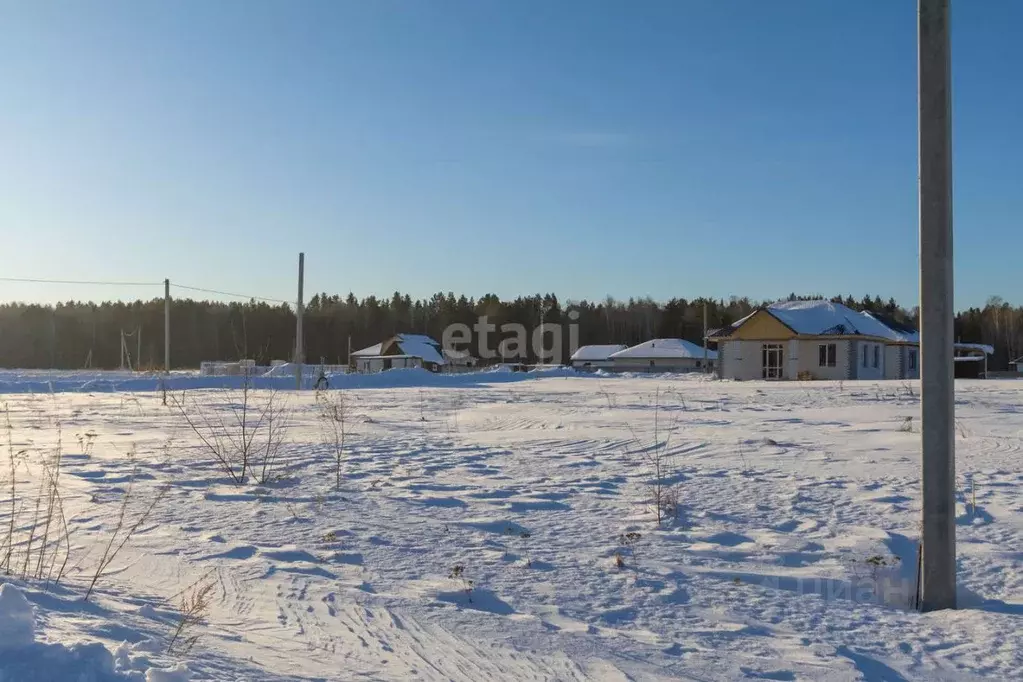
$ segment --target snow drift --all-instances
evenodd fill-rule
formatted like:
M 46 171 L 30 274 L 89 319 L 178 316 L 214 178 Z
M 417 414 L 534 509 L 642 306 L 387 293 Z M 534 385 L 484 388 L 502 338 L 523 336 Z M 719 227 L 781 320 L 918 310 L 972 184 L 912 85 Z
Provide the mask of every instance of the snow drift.
M 161 670 L 143 665 L 145 669 L 137 670 L 130 655 L 131 647 L 124 643 L 115 654 L 98 642 L 69 644 L 36 642 L 35 614 L 33 607 L 20 589 L 11 583 L 0 584 L 0 682 L 52 682 L 58 680 L 73 680 L 77 682 L 120 682 L 126 680 L 153 682 L 186 682 L 190 679 L 187 667 L 181 665 L 169 670 Z

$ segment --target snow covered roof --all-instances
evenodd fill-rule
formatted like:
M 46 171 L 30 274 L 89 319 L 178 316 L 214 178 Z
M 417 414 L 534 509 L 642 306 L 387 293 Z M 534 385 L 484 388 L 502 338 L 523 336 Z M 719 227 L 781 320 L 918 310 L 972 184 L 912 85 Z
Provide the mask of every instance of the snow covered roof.
M 442 354 L 440 344 L 429 336 L 412 334 L 399 334 L 397 338 L 398 344 L 403 353 L 421 358 L 426 362 L 434 363 L 440 365 L 446 364 L 446 361 Z
M 871 314 L 858 312 L 842 304 L 823 300 L 811 300 L 809 301 L 787 301 L 767 306 L 766 311 L 798 334 L 819 336 L 842 335 L 852 334 L 881 338 L 900 343 L 919 343 L 919 334 L 915 331 L 908 331 L 908 326 L 897 331 Z M 737 326 L 749 318 L 745 318 L 734 325 Z
M 374 357 L 379 356 L 382 349 L 383 343 L 378 343 L 372 346 L 358 350 L 353 352 L 352 355 L 356 357 Z
M 704 347 L 682 339 L 654 339 L 611 354 L 609 357 L 613 359 L 622 358 L 646 359 L 651 358 L 690 358 L 703 360 L 704 354 Z M 711 360 L 717 360 L 717 351 L 707 350 L 707 357 Z
M 441 365 L 446 364 L 440 344 L 429 336 L 416 334 L 398 334 L 390 340 L 353 352 L 353 357 L 375 357 L 380 356 L 385 346 L 392 341 L 396 343 L 402 355 L 421 358 L 425 362 Z
M 982 351 L 988 355 L 994 355 L 995 351 L 994 346 L 977 343 L 955 343 L 953 347 L 957 350 L 969 350 Z
M 575 361 L 601 361 L 609 359 L 611 355 L 620 351 L 625 350 L 627 346 L 619 344 L 612 344 L 610 345 L 589 345 L 580 347 L 572 355 L 570 360 Z

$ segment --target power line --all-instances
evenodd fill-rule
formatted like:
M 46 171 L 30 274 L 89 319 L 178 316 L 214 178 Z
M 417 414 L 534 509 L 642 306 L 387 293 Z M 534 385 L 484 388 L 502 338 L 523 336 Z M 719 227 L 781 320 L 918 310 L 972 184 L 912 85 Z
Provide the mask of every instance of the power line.
M 193 291 L 228 296 L 244 299 L 255 300 L 267 302 L 280 303 L 291 305 L 293 302 L 282 299 L 273 298 L 249 295 L 223 291 L 179 284 L 172 281 L 170 286 Z
M 116 286 L 128 287 L 133 286 L 163 286 L 164 282 L 141 282 L 86 280 L 63 280 L 35 278 L 0 277 L 0 282 L 22 283 L 57 284 L 65 285 Z M 186 290 L 232 297 L 243 299 L 285 304 L 291 306 L 294 302 L 283 299 L 243 294 L 181 284 L 172 281 L 171 286 Z
M 163 282 L 135 282 L 113 281 L 96 281 L 74 280 L 61 280 L 30 278 L 22 278 L 0 277 L 0 281 L 6 282 L 23 283 L 37 283 L 54 284 L 77 285 L 125 286 L 162 286 Z

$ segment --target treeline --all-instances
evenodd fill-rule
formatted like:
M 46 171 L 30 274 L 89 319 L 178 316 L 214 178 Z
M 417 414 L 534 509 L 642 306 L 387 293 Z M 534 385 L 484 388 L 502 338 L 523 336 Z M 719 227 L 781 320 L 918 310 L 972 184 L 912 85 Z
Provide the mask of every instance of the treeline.
M 701 343 L 705 299 L 674 299 L 662 304 L 648 298 L 598 301 L 563 301 L 551 293 L 505 300 L 489 294 L 477 299 L 439 293 L 428 299 L 415 299 L 396 292 L 390 299 L 318 294 L 309 299 L 303 318 L 307 362 L 346 363 L 349 344 L 354 351 L 401 332 L 423 333 L 441 340 L 445 328 L 458 322 L 472 327 L 483 315 L 499 330 L 503 324 L 518 323 L 531 334 L 543 318 L 545 325 L 568 325 L 570 311 L 577 312 L 578 344 L 618 343 L 630 345 L 656 337 L 678 337 Z M 164 304 L 162 298 L 149 301 L 89 303 L 71 301 L 53 306 L 12 303 L 0 305 L 0 367 L 80 369 L 120 367 L 125 350 L 132 367 L 161 368 L 163 364 Z M 171 363 L 174 368 L 197 367 L 201 361 L 251 358 L 262 364 L 293 357 L 296 321 L 294 310 L 289 305 L 174 299 L 171 311 Z M 999 298 L 992 298 L 983 309 L 972 308 L 957 315 L 956 332 L 960 340 L 993 344 L 997 350 L 991 369 L 1004 368 L 1023 348 L 1023 308 L 1013 308 Z M 728 300 L 706 300 L 708 324 L 711 329 L 728 325 L 753 311 L 761 302 L 735 297 Z M 880 312 L 915 325 L 916 311 L 902 308 L 893 300 L 867 296 L 832 298 L 853 308 Z M 567 327 L 562 327 L 562 359 L 567 359 L 570 340 Z M 501 334 L 492 332 L 488 346 L 496 349 Z M 521 361 L 535 361 L 532 350 Z M 819 297 L 791 295 L 790 299 Z

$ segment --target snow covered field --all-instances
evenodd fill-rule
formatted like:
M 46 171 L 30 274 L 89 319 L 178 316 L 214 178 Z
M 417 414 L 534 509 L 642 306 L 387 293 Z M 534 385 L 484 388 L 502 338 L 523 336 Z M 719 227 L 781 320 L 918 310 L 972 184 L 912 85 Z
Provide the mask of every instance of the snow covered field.
M 70 532 L 71 558 L 62 582 L 14 579 L 0 598 L 0 680 L 66 679 L 44 671 L 42 650 L 62 642 L 54 667 L 74 655 L 103 659 L 105 654 L 72 642 L 100 642 L 113 654 L 106 663 L 65 669 L 98 671 L 90 679 L 178 679 L 154 669 L 186 664 L 195 680 L 421 679 L 426 680 L 822 680 L 1019 679 L 1023 668 L 1023 471 L 1023 382 L 957 382 L 958 532 L 961 611 L 922 615 L 906 608 L 913 597 L 919 510 L 919 388 L 913 383 L 730 383 L 691 377 L 574 376 L 564 372 L 433 377 L 415 371 L 352 380 L 346 399 L 346 449 L 339 492 L 323 403 L 312 391 L 277 393 L 290 424 L 281 446 L 277 481 L 234 485 L 178 409 L 163 406 L 157 391 L 119 392 L 108 383 L 72 392 L 27 392 L 17 386 L 54 377 L 0 377 L 11 426 L 1 440 L 0 530 L 11 522 L 7 433 L 19 464 L 15 565 L 19 570 L 41 470 L 33 463 L 60 446 L 64 453 L 60 482 Z M 242 392 L 204 389 L 186 393 L 186 410 L 198 426 L 231 424 Z M 81 600 L 117 525 L 129 490 L 125 528 L 155 505 L 103 575 L 88 603 Z M 184 635 L 195 644 L 166 653 L 181 617 L 181 600 L 208 583 L 210 605 Z M 659 526 L 651 503 L 654 459 L 661 461 L 663 488 L 679 494 Z M 24 639 L 22 593 L 35 608 L 35 639 Z M 259 388 L 249 399 L 258 405 L 270 392 Z

